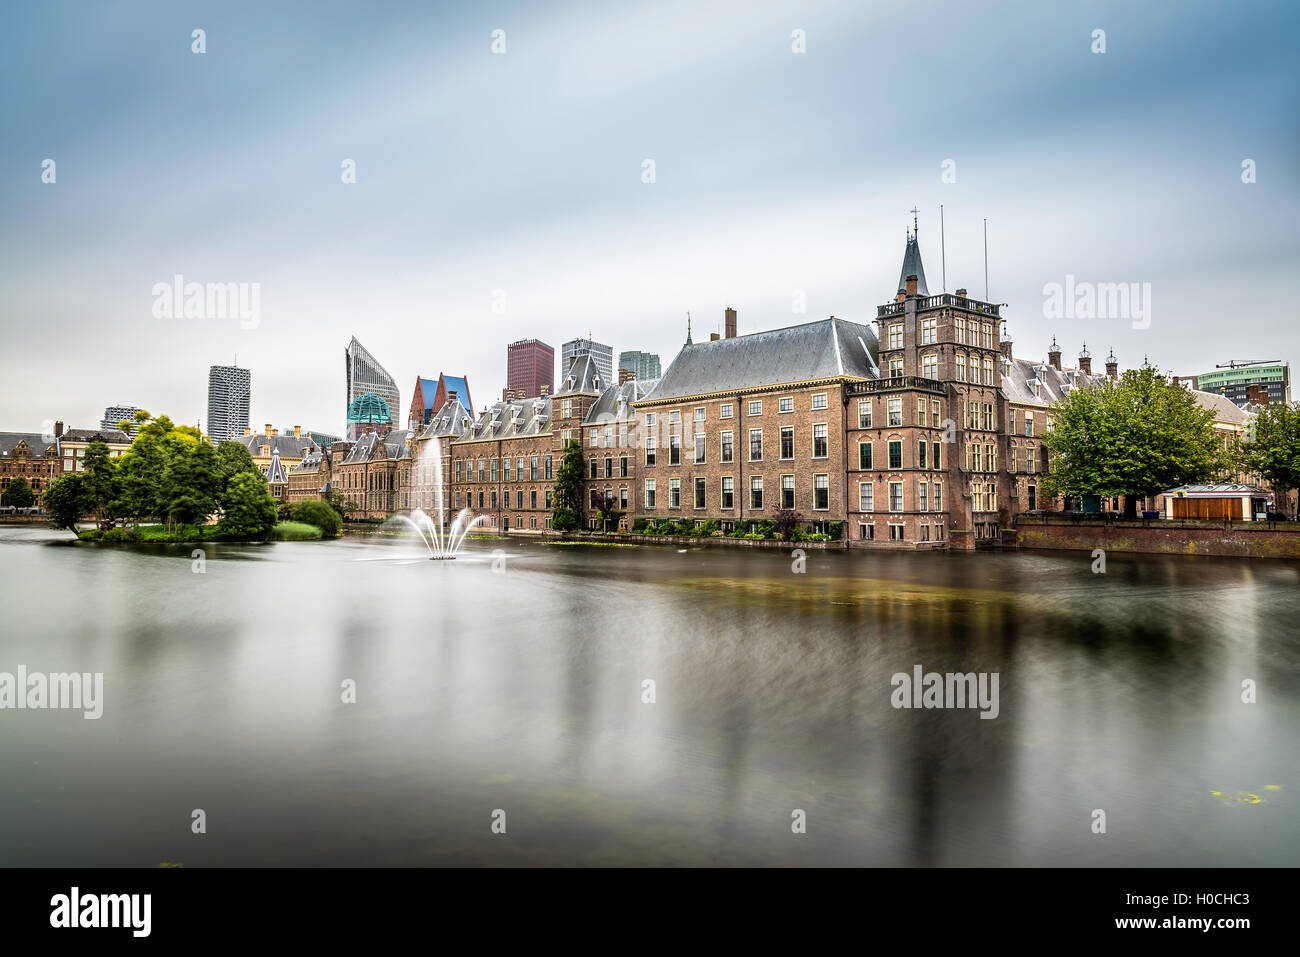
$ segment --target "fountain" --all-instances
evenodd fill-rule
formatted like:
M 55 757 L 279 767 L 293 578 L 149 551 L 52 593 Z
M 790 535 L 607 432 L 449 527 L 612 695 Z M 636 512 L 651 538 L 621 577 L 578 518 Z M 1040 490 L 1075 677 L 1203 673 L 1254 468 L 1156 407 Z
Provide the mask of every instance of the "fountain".
M 469 532 L 485 520 L 486 516 L 471 517 L 471 510 L 467 507 L 461 510 L 452 521 L 450 527 L 446 527 L 440 442 L 436 436 L 425 442 L 417 469 L 417 475 L 423 475 L 431 458 L 433 477 L 432 487 L 437 509 L 437 521 L 418 507 L 413 510 L 410 517 L 401 515 L 393 516 L 415 530 L 426 546 L 431 560 L 453 560 Z M 429 487 L 424 483 L 416 483 L 418 487 Z

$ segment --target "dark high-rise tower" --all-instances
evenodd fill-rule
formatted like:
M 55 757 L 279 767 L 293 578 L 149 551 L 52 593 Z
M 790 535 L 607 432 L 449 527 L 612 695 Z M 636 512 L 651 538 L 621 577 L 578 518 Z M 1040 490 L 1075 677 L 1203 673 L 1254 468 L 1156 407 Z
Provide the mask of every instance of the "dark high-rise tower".
M 510 343 L 507 347 L 507 382 L 504 393 L 520 398 L 534 398 L 540 396 L 544 386 L 548 394 L 554 390 L 555 353 L 553 347 L 536 339 L 525 339 Z M 462 404 L 467 397 L 461 396 Z
M 249 425 L 251 378 L 251 371 L 237 366 L 223 366 L 215 365 L 210 367 L 207 412 L 207 432 L 216 441 L 228 440 L 241 435 Z

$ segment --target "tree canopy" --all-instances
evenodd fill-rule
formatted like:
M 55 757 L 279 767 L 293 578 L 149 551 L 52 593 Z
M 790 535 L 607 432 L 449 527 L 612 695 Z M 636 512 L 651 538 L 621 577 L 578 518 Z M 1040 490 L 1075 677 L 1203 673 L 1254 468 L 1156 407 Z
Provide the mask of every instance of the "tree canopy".
M 1283 498 L 1292 490 L 1300 488 L 1300 408 L 1283 403 L 1271 403 L 1259 411 L 1253 422 L 1250 436 L 1242 448 L 1242 466 L 1247 471 L 1256 473 Z
M 583 489 L 585 465 L 581 444 L 575 440 L 569 441 L 555 475 L 554 507 L 552 527 L 558 530 L 565 531 L 581 527 L 583 518 Z

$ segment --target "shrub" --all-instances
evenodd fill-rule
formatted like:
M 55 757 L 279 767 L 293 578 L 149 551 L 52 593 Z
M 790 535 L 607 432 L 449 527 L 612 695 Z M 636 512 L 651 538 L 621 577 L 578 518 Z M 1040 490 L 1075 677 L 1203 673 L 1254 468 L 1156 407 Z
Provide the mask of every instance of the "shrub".
M 124 527 L 115 527 L 103 532 L 99 540 L 105 542 L 117 543 L 134 542 L 139 541 L 141 536 L 134 530 Z
M 678 521 L 675 526 L 675 534 L 686 536 L 693 535 L 695 531 L 695 520 L 688 518 L 683 518 Z
M 828 541 L 832 540 L 832 536 L 824 533 L 812 533 L 807 536 L 807 541 Z
M 648 524 L 650 524 L 647 518 L 642 517 L 636 519 L 631 530 L 634 532 L 644 532 Z
M 322 537 L 324 531 L 320 527 L 310 523 L 292 521 L 278 523 L 270 530 L 269 538 L 273 540 L 288 541 L 315 540 Z M 328 505 L 324 506 L 329 509 Z
M 763 540 L 766 536 L 758 532 L 752 532 L 750 533 L 745 533 L 742 537 L 749 540 Z
M 709 519 L 700 525 L 698 531 L 700 535 L 711 537 L 717 533 L 720 527 L 720 522 L 716 519 Z
M 566 532 L 574 530 L 578 527 L 578 520 L 574 511 L 568 508 L 562 507 L 555 509 L 552 518 L 552 528 L 557 531 Z
M 829 540 L 840 540 L 843 535 L 843 529 L 844 523 L 839 521 L 832 521 L 829 526 Z
M 342 523 L 337 511 L 327 503 L 318 499 L 304 499 L 293 505 L 291 515 L 293 522 L 317 526 L 325 537 L 340 537 L 342 530 Z

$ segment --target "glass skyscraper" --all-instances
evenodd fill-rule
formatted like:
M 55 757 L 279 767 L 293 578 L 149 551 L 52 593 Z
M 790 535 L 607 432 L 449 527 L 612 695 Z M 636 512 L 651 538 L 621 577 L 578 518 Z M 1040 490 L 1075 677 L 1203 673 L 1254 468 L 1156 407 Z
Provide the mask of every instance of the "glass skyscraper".
M 215 365 L 210 367 L 207 412 L 207 434 L 217 442 L 242 436 L 250 421 L 251 370 L 235 366 L 221 366 Z

